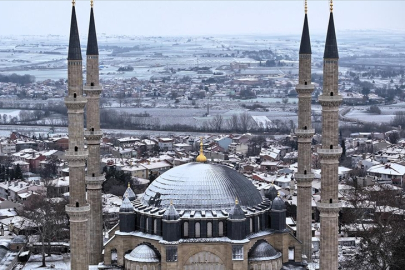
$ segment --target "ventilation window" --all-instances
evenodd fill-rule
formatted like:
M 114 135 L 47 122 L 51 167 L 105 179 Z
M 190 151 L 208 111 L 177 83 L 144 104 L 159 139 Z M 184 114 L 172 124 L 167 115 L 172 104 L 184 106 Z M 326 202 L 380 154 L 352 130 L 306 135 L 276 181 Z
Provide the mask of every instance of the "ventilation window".
M 92 173 L 92 177 L 95 177 L 95 173 Z
M 91 82 L 91 86 L 94 86 L 94 84 L 95 83 Z
M 76 100 L 77 97 L 77 94 L 75 93 L 74 92 L 73 96 Z
M 332 199 L 331 200 L 330 198 L 329 203 L 332 204 Z
M 330 96 L 334 96 L 334 93 L 332 92 L 330 92 Z
M 333 145 L 330 145 L 330 149 L 333 149 Z
M 76 202 L 76 207 L 79 207 L 79 202 Z
M 75 146 L 74 151 L 77 152 L 78 152 L 78 148 L 79 147 Z
M 307 170 L 304 170 L 304 175 L 306 175 L 307 174 Z
M 307 82 L 305 80 L 304 84 L 307 85 Z
M 307 126 L 304 126 L 304 130 L 307 130 Z
M 94 132 L 94 128 L 91 128 L 91 131 Z

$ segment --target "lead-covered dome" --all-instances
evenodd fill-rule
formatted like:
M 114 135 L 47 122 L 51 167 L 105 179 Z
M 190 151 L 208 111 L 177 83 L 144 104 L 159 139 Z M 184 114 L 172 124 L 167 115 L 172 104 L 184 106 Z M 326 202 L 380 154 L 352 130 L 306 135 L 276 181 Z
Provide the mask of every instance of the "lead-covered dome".
M 261 240 L 256 243 L 255 244 L 249 252 L 248 255 L 249 261 L 254 261 L 271 260 L 279 258 L 282 254 L 274 249 L 273 245 L 272 247 L 267 241 Z
M 124 255 L 127 260 L 138 262 L 143 262 L 147 263 L 158 262 L 160 261 L 158 256 L 154 250 L 152 248 L 145 244 L 141 244 L 131 251 L 130 254 Z
M 143 205 L 154 206 L 161 208 L 168 208 L 172 200 L 177 210 L 231 210 L 235 203 L 235 199 L 237 198 L 241 207 L 252 207 L 260 204 L 263 200 L 260 193 L 251 181 L 236 171 L 228 167 L 220 165 L 197 163 L 194 162 L 175 167 L 164 173 L 155 180 L 151 184 L 146 191 L 141 201 Z

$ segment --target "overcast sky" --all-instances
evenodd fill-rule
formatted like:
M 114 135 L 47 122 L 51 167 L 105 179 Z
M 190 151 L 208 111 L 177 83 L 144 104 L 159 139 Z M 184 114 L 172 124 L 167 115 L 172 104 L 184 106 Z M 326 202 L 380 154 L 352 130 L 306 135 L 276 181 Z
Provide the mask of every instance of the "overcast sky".
M 240 34 L 296 34 L 301 32 L 304 13 L 304 1 L 251 1 L 194 1 L 190 0 L 176 1 L 116 1 L 96 0 L 94 5 L 97 33 L 146 36 L 159 35 L 201 35 Z M 53 34 L 68 35 L 69 29 L 71 9 L 71 1 L 67 0 L 47 1 L 4 1 L 0 2 L 0 35 L 18 35 L 25 34 L 40 35 Z M 346 30 L 405 30 L 405 1 L 354 1 L 334 0 L 334 7 L 335 24 L 338 32 Z M 329 1 L 325 0 L 320 1 L 310 0 L 308 13 L 310 29 L 313 34 L 326 33 L 327 24 L 329 13 Z M 80 35 L 87 35 L 90 5 L 89 1 L 77 1 L 76 6 Z

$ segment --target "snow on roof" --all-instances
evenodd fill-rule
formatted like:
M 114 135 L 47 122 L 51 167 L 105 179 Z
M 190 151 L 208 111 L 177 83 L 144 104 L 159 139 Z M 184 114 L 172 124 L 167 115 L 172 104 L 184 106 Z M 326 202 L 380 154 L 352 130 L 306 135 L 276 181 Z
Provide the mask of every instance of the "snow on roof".
M 390 175 L 401 176 L 405 174 L 405 166 L 395 163 L 388 163 L 386 164 L 382 164 L 373 166 L 368 169 L 367 172 L 372 173 L 382 174 L 386 175 Z

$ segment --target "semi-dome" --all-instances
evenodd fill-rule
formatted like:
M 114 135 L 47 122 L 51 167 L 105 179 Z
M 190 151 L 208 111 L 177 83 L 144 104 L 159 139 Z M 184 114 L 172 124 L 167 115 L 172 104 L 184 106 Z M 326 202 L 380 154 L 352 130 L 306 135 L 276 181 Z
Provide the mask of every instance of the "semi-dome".
M 138 262 L 148 262 L 152 263 L 160 261 L 158 256 L 154 250 L 150 247 L 148 245 L 142 244 L 141 244 L 131 251 L 129 254 L 125 255 L 125 258 L 128 260 Z
M 240 206 L 244 208 L 256 206 L 263 201 L 260 193 L 251 181 L 236 171 L 226 166 L 192 162 L 176 167 L 164 173 L 152 182 L 145 192 L 141 202 L 143 205 L 154 206 L 161 208 L 168 208 L 172 200 L 177 210 L 224 210 L 228 211 L 232 209 L 235 203 L 235 199 L 238 198 Z
M 278 196 L 273 200 L 271 209 L 274 210 L 285 210 L 286 208 L 285 202 Z
M 248 253 L 248 257 L 250 261 L 255 261 L 270 260 L 279 258 L 281 255 L 281 253 L 275 250 L 273 246 L 271 246 L 268 242 L 264 241 L 258 241 L 252 248 Z

